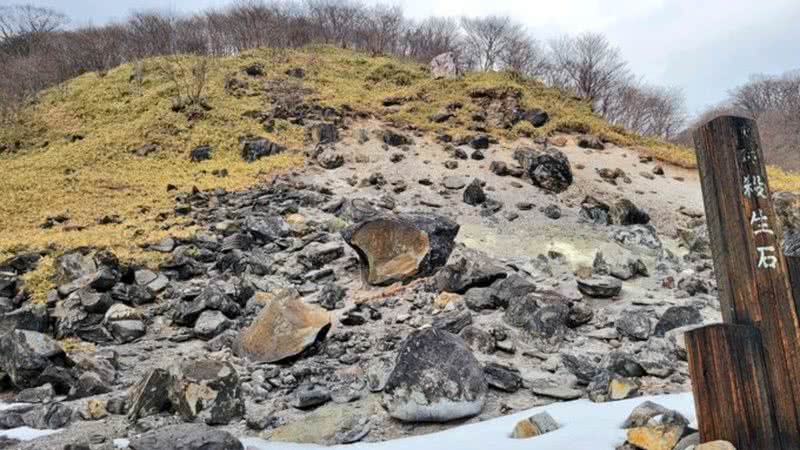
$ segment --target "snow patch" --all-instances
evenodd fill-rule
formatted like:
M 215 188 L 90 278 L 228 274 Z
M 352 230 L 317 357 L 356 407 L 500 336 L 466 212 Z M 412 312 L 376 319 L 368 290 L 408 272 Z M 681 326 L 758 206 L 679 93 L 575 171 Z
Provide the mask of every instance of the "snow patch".
M 406 450 L 410 448 L 417 450 L 440 450 L 444 448 L 452 448 L 462 450 L 483 450 L 490 448 L 509 450 L 613 450 L 625 441 L 626 431 L 619 428 L 633 409 L 644 401 L 650 400 L 667 408 L 677 410 L 696 425 L 693 399 L 691 393 L 644 397 L 609 403 L 593 403 L 587 400 L 559 403 L 535 408 L 511 415 L 473 424 L 461 426 L 437 433 L 377 443 L 358 443 L 345 446 L 327 447 L 305 444 L 292 444 L 272 442 L 251 438 L 241 439 L 247 450 L 318 450 L 332 448 L 346 448 L 350 450 Z M 562 426 L 559 430 L 530 439 L 510 439 L 511 432 L 518 421 L 546 410 Z

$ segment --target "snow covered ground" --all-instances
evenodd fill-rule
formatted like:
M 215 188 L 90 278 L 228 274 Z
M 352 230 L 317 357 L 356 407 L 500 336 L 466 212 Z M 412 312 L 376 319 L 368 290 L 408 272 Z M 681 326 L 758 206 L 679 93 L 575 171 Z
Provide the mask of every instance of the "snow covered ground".
M 584 400 L 547 405 L 500 418 L 454 428 L 443 432 L 377 443 L 361 443 L 339 447 L 351 450 L 440 450 L 446 448 L 465 450 L 484 450 L 489 449 L 518 450 L 612 450 L 625 441 L 625 431 L 619 428 L 635 406 L 646 400 L 650 400 L 681 413 L 695 423 L 695 415 L 692 394 L 683 394 L 636 398 L 619 402 L 595 403 Z M 561 426 L 559 430 L 535 438 L 518 440 L 509 437 L 517 421 L 546 410 Z M 246 448 L 254 450 L 316 450 L 330 447 L 269 442 L 257 439 L 243 439 Z
M 668 408 L 677 410 L 691 420 L 696 427 L 693 398 L 690 393 L 637 398 L 617 402 L 595 403 L 585 400 L 557 403 L 478 423 L 463 426 L 437 433 L 377 443 L 361 443 L 337 447 L 352 450 L 440 450 L 444 448 L 456 448 L 460 450 L 483 450 L 490 448 L 509 450 L 612 450 L 625 441 L 625 431 L 619 428 L 635 406 L 647 400 L 651 400 Z M 546 410 L 562 427 L 558 430 L 532 439 L 516 440 L 509 437 L 517 421 Z M 315 450 L 331 448 L 314 445 L 272 442 L 246 437 L 242 441 L 248 450 Z M 57 432 L 50 430 L 45 431 L 26 428 L 0 431 L 0 435 L 22 440 L 28 440 Z M 120 439 L 115 442 L 123 448 L 126 440 Z M 11 406 L 0 404 L 0 411 Z
M 38 430 L 27 427 L 18 428 L 7 430 L 0 430 L 0 437 L 6 437 L 21 441 L 27 441 L 59 432 L 59 430 Z M 0 411 L 12 408 L 18 406 L 14 404 L 6 404 L 0 403 Z

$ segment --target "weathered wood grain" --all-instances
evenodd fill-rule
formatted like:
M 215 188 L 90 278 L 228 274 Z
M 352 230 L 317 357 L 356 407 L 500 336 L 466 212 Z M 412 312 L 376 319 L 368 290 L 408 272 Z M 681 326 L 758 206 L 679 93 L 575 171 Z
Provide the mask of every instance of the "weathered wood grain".
M 694 397 L 698 419 L 698 426 L 702 441 L 728 440 L 741 449 L 789 449 L 781 444 L 777 430 L 774 410 L 768 385 L 766 368 L 761 343 L 761 336 L 757 327 L 748 325 L 716 324 L 689 331 L 686 335 L 686 344 L 690 367 L 690 374 L 693 384 L 704 388 L 695 390 Z
M 694 135 L 708 226 L 719 290 L 719 296 L 724 323 L 732 324 L 753 325 L 760 331 L 767 379 L 767 389 L 772 400 L 777 433 L 783 449 L 797 448 L 800 441 L 800 375 L 800 329 L 797 309 L 790 288 L 786 262 L 779 243 L 781 232 L 771 204 L 766 172 L 757 128 L 754 121 L 742 117 L 722 116 L 697 129 Z M 704 391 L 718 389 L 700 379 L 694 381 L 694 394 L 720 403 L 709 407 L 724 415 L 726 404 L 719 395 L 710 398 Z M 713 358 L 725 358 L 722 354 L 714 353 Z M 739 378 L 745 381 L 744 374 L 738 373 Z M 733 441 L 733 437 L 719 437 Z M 714 417 L 703 417 L 707 422 Z M 707 408 L 701 414 L 709 414 Z

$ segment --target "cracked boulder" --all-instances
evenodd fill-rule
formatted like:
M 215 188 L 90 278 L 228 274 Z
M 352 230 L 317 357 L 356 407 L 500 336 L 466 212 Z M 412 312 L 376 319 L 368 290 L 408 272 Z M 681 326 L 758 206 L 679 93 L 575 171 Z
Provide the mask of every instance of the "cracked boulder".
M 432 328 L 428 328 L 413 332 L 403 344 L 398 354 L 395 366 L 386 383 L 383 400 L 390 416 L 405 422 L 442 422 L 474 416 L 480 413 L 485 401 L 487 390 L 487 383 L 481 366 L 461 338 L 446 331 Z
M 243 417 L 245 408 L 239 381 L 238 373 L 230 363 L 226 362 L 207 360 L 194 360 L 180 362 L 170 370 L 171 383 L 169 389 L 169 398 L 175 410 L 187 421 L 199 420 L 209 425 L 219 425 L 226 424 Z
M 180 424 L 160 428 L 143 434 L 131 439 L 129 446 L 129 450 L 195 450 L 199 449 L 208 450 L 242 450 L 243 446 L 241 442 L 228 432 L 199 424 Z
M 48 336 L 37 332 L 24 330 L 16 330 L 0 337 L 0 371 L 5 372 L 13 384 L 19 388 L 33 388 L 45 383 L 40 376 L 47 368 L 68 366 L 69 360 L 60 344 Z
M 263 308 L 257 317 L 249 327 L 240 332 L 236 346 L 237 351 L 240 356 L 245 356 L 254 361 L 272 363 L 284 360 L 298 355 L 315 343 L 324 339 L 331 325 L 331 319 L 329 313 L 322 308 L 304 303 L 295 291 L 283 291 L 278 295 Z
M 369 220 L 345 229 L 342 233 L 344 239 L 358 254 L 365 281 L 372 285 L 386 285 L 398 282 L 408 282 L 418 277 L 431 275 L 446 263 L 455 245 L 455 238 L 459 230 L 459 225 L 449 219 L 432 214 L 385 216 Z

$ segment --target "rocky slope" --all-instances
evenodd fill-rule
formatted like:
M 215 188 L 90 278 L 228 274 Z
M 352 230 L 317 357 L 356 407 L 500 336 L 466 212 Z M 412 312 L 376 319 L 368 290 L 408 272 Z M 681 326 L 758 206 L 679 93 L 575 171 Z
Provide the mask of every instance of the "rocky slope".
M 194 232 L 188 237 L 177 233 L 146 249 L 164 261 L 156 268 L 128 262 L 106 249 L 84 247 L 63 254 L 54 261 L 54 287 L 42 302 L 32 302 L 24 280 L 43 261 L 41 253 L 21 252 L 0 264 L 0 398 L 19 405 L 0 411 L 0 430 L 25 426 L 63 431 L 28 443 L 0 442 L 0 446 L 27 449 L 111 449 L 115 439 L 128 439 L 135 450 L 196 448 L 201 440 L 214 449 L 240 448 L 232 437 L 256 436 L 276 441 L 340 444 L 422 434 L 555 402 L 583 398 L 598 402 L 690 390 L 682 333 L 689 327 L 720 320 L 696 172 L 656 162 L 631 148 L 619 147 L 593 135 L 550 133 L 547 137 L 497 141 L 481 124 L 498 120 L 523 121 L 542 127 L 543 111 L 502 109 L 506 98 L 495 92 L 476 96 L 471 135 L 462 136 L 398 128 L 377 119 L 295 105 L 279 111 L 290 121 L 307 124 L 309 139 L 304 166 L 246 190 L 195 189 L 177 194 L 174 210 Z M 286 151 L 267 139 L 242 138 L 239 155 L 246 160 Z M 688 422 L 661 412 L 656 415 L 681 438 L 689 433 Z M 214 155 L 201 147 L 190 153 L 196 167 L 212 164 Z M 782 210 L 788 221 L 793 199 L 785 197 Z

